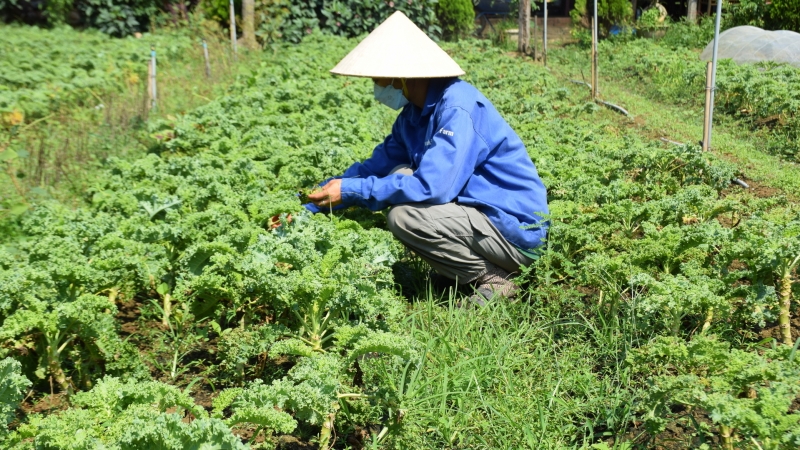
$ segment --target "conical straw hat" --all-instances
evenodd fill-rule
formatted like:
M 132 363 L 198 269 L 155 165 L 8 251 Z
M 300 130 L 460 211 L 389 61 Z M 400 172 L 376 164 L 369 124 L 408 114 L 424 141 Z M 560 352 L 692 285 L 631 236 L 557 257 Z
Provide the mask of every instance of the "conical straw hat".
M 397 11 L 373 31 L 330 71 L 335 74 L 360 77 L 385 78 L 438 78 L 460 76 L 466 74 L 455 61 L 410 20 L 401 11 Z

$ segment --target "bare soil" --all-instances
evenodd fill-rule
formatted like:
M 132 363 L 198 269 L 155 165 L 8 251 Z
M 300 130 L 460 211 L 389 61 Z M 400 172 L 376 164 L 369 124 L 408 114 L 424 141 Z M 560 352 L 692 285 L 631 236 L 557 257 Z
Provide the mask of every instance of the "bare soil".
M 760 330 L 758 334 L 762 339 L 773 338 L 779 342 L 782 341 L 782 337 L 779 324 L 777 322 L 768 324 L 765 328 Z M 790 320 L 791 328 L 791 333 L 793 341 L 796 341 L 800 336 L 800 317 L 795 317 Z

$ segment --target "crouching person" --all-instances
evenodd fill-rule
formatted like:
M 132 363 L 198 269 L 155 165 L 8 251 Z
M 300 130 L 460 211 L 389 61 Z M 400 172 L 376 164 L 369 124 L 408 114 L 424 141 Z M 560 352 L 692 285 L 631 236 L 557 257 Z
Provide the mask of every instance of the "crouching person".
M 521 140 L 492 105 L 475 87 L 459 78 L 465 72 L 401 12 L 396 12 L 368 36 L 331 71 L 335 74 L 371 78 L 374 83 L 374 96 L 380 102 L 400 112 L 388 137 L 376 147 L 368 160 L 355 163 L 340 176 L 325 183 L 322 190 L 309 196 L 308 209 L 315 212 L 354 206 L 378 210 L 389 208 L 388 221 L 390 231 L 441 275 L 461 283 L 473 283 L 477 290 L 470 300 L 479 304 L 495 296 L 514 298 L 517 288 L 509 279 L 522 266 L 532 263 L 532 252 L 544 243 L 547 230 L 547 205 L 546 190 Z

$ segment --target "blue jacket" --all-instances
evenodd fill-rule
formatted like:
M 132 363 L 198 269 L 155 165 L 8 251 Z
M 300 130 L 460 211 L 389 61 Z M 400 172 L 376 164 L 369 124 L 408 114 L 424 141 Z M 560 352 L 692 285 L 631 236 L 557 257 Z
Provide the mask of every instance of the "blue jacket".
M 344 206 L 357 205 L 377 211 L 396 204 L 413 203 L 443 204 L 453 202 L 477 208 L 489 218 L 506 240 L 524 252 L 543 245 L 548 223 L 544 216 L 548 213 L 546 190 L 521 140 L 490 102 L 473 85 L 455 78 L 431 80 L 424 108 L 408 103 L 395 121 L 390 135 L 374 149 L 373 155 L 363 162 L 353 164 L 342 176 L 341 192 Z M 412 176 L 388 173 L 399 164 L 409 164 L 414 171 Z

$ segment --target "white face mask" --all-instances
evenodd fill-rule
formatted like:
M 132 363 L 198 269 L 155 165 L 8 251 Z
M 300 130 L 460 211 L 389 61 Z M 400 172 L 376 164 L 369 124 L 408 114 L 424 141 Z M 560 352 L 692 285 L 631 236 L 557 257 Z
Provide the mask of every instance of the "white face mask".
M 374 98 L 381 103 L 395 110 L 398 110 L 403 107 L 410 101 L 403 95 L 403 91 L 400 89 L 394 88 L 391 83 L 386 86 L 382 87 L 377 84 L 374 84 Z

